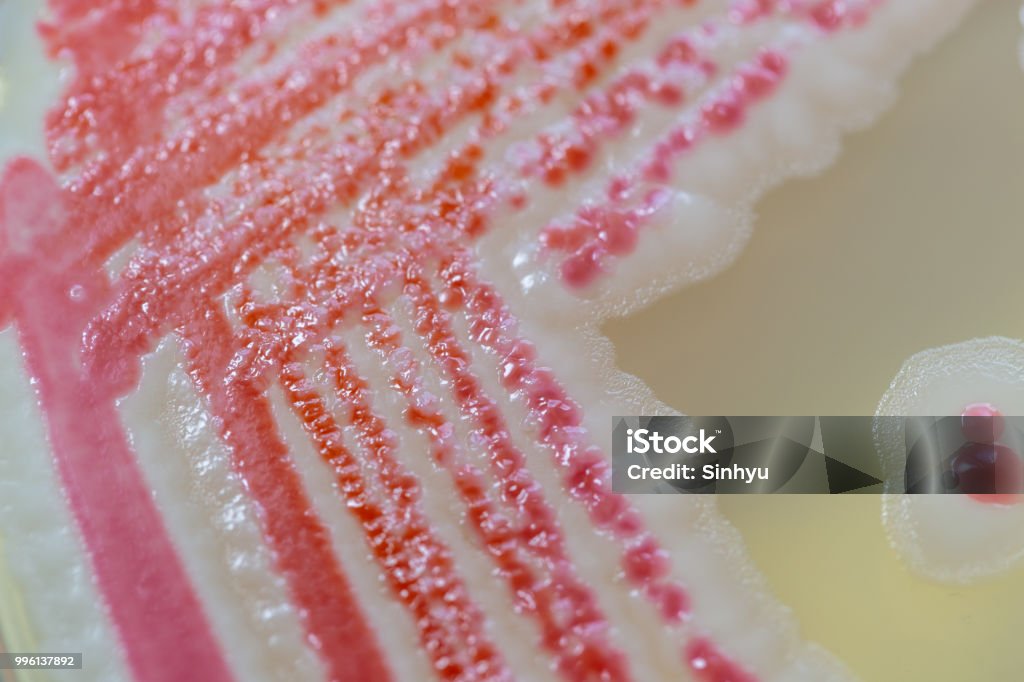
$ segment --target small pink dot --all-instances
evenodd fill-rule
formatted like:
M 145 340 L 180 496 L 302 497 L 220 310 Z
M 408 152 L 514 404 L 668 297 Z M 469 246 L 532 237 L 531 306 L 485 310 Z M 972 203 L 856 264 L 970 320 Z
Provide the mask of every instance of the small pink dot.
M 826 0 L 812 8 L 810 14 L 815 23 L 821 28 L 827 31 L 833 31 L 839 28 L 843 22 L 846 14 L 846 3 L 842 0 Z
M 602 252 L 597 248 L 593 246 L 578 251 L 563 262 L 560 268 L 560 273 L 566 284 L 575 289 L 582 289 L 595 281 L 602 271 L 600 263 Z
M 774 72 L 762 67 L 751 67 L 744 70 L 735 78 L 734 86 L 738 91 L 743 92 L 753 99 L 759 99 L 769 94 L 778 82 L 779 76 Z
M 777 51 L 771 50 L 765 50 L 761 52 L 758 62 L 761 67 L 773 73 L 778 76 L 782 75 L 786 72 L 788 61 L 785 55 Z
M 732 131 L 742 123 L 744 112 L 742 101 L 737 92 L 731 90 L 703 108 L 702 117 L 705 123 L 712 132 L 719 133 L 726 133 Z
M 660 590 L 654 588 L 659 592 L 660 610 L 663 617 L 670 622 L 675 623 L 682 622 L 686 617 L 690 610 L 690 604 L 689 597 L 685 591 L 680 587 L 671 584 L 663 586 Z
M 628 215 L 624 215 L 618 212 L 609 212 L 605 218 L 599 237 L 605 244 L 610 253 L 616 255 L 623 255 L 631 252 L 635 249 L 637 242 L 637 232 L 636 227 Z

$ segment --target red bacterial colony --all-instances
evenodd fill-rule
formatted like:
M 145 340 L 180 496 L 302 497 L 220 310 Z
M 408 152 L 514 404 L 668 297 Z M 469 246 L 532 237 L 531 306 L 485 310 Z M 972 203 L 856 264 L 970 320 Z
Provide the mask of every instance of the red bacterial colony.
M 402 426 L 424 437 L 433 464 L 451 480 L 470 531 L 564 680 L 636 680 L 595 594 L 571 560 L 556 511 L 526 466 L 520 431 L 550 460 L 568 496 L 585 510 L 595 530 L 619 548 L 623 581 L 650 604 L 679 640 L 679 663 L 704 682 L 745 682 L 755 680 L 708 638 L 685 627 L 691 597 L 672 575 L 669 557 L 628 501 L 611 491 L 609 460 L 583 428 L 581 409 L 518 326 L 500 292 L 480 270 L 474 248 L 497 210 L 522 211 L 532 198 L 517 187 L 558 187 L 593 169 L 595 159 L 645 108 L 680 109 L 692 103 L 677 80 L 684 71 L 698 80 L 724 76 L 694 38 L 714 22 L 684 30 L 635 64 L 624 63 L 664 12 L 700 3 L 662 0 L 550 1 L 534 25 L 505 17 L 514 4 L 448 0 L 381 1 L 353 8 L 338 0 L 179 3 L 168 0 L 49 0 L 51 21 L 39 28 L 52 57 L 74 65 L 74 77 L 46 119 L 49 167 L 24 157 L 9 162 L 0 182 L 0 327 L 14 323 L 43 407 L 58 471 L 132 674 L 142 682 L 232 679 L 225 657 L 143 477 L 116 405 L 140 380 L 143 357 L 168 338 L 181 347 L 187 371 L 217 424 L 306 635 L 333 680 L 390 680 L 392 670 L 291 459 L 268 393 L 277 389 L 336 480 L 340 504 L 352 515 L 393 599 L 403 606 L 436 673 L 444 680 L 505 680 L 512 676 L 461 576 L 459 562 L 431 525 L 420 503 L 420 482 L 403 464 L 390 426 L 376 405 L 378 391 L 394 391 L 405 404 Z M 636 248 L 645 224 L 666 204 L 674 163 L 692 148 L 741 127 L 750 110 L 778 90 L 787 73 L 788 54 L 768 45 L 726 78 L 697 116 L 670 128 L 650 149 L 639 174 L 610 178 L 603 203 L 580 206 L 571 225 L 538 226 L 542 254 L 570 288 L 585 288 Z M 743 0 L 719 20 L 747 26 L 778 15 L 829 34 L 866 19 L 842 2 L 810 3 Z M 567 97 L 579 102 L 560 127 L 537 134 L 524 161 L 506 166 L 490 150 L 517 119 Z M 476 450 L 452 436 L 451 416 L 424 384 L 424 361 L 439 373 Z M 344 337 L 372 355 L 390 382 L 379 386 L 363 376 Z M 291 38 L 340 10 L 356 13 L 343 29 Z M 251 281 L 263 266 L 280 274 L 276 295 L 266 296 Z M 413 161 L 445 149 L 436 171 L 425 179 L 412 171 Z M 500 406 L 507 399 L 522 405 L 527 422 L 513 422 Z M 430 59 L 442 61 L 444 79 L 416 76 Z M 397 63 L 408 68 L 375 79 L 382 66 Z M 123 253 L 128 265 L 110 274 L 107 265 Z
M 1001 412 L 993 406 L 987 403 L 975 403 L 964 408 L 961 415 L 961 431 L 967 440 L 977 443 L 996 443 L 1005 431 L 1005 421 Z
M 1005 418 L 998 409 L 987 403 L 976 403 L 965 407 L 961 415 L 961 432 L 969 442 L 957 451 L 950 461 L 950 470 L 960 490 L 978 502 L 992 504 L 1008 504 L 1018 501 L 1020 493 L 1024 490 L 1024 466 L 1019 455 L 1007 446 L 998 443 L 1005 430 Z

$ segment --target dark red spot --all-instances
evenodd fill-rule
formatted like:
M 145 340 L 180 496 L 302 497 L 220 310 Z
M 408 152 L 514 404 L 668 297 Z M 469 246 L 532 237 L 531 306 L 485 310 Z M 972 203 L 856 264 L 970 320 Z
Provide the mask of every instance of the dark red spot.
M 1019 455 L 1009 448 L 1002 445 L 982 443 L 970 443 L 959 449 L 950 461 L 950 469 L 955 487 L 961 492 L 973 495 L 1002 495 L 1015 494 L 1022 491 L 1022 465 Z
M 744 109 L 741 99 L 735 91 L 731 90 L 703 108 L 702 113 L 703 121 L 711 131 L 719 134 L 731 132 L 743 122 Z

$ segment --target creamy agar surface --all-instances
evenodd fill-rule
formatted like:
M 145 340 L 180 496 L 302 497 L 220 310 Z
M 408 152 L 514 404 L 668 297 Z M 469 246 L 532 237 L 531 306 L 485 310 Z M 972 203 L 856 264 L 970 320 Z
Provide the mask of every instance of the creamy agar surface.
M 834 156 L 840 131 L 866 124 L 896 94 L 891 81 L 910 57 L 954 26 L 969 2 L 889 2 L 862 29 L 826 38 L 805 23 L 769 20 L 762 28 L 722 29 L 706 38 L 710 54 L 724 66 L 735 66 L 764 42 L 792 52 L 788 78 L 763 106 L 751 109 L 740 131 L 714 139 L 679 162 L 673 185 L 643 227 L 635 254 L 607 261 L 599 281 L 579 292 L 565 286 L 563 263 L 539 245 L 538 229 L 562 221 L 577 203 L 599 202 L 608 170 L 636 165 L 635 151 L 671 122 L 651 107 L 643 110 L 626 140 L 611 142 L 587 172 L 564 191 L 530 179 L 523 182 L 533 202 L 522 216 L 499 214 L 476 248 L 486 276 L 497 285 L 524 337 L 536 342 L 539 365 L 555 368 L 557 380 L 579 405 L 589 441 L 605 447 L 610 414 L 667 411 L 644 384 L 614 369 L 612 346 L 597 330 L 594 321 L 638 306 L 674 286 L 707 278 L 734 260 L 750 235 L 752 202 L 759 190 L 790 175 L 818 170 Z M 558 579 L 589 586 L 609 628 L 597 634 L 621 652 L 636 679 L 727 679 L 715 659 L 720 655 L 764 680 L 850 680 L 841 662 L 798 637 L 795 622 L 775 600 L 748 558 L 736 530 L 717 512 L 715 501 L 675 498 L 631 500 L 671 560 L 671 574 L 690 593 L 691 614 L 684 624 L 665 626 L 658 611 L 672 608 L 671 593 L 650 591 L 646 576 L 658 562 L 635 546 L 623 572 L 621 538 L 595 532 L 587 510 L 566 497 L 562 472 L 552 467 L 548 444 L 539 441 L 522 393 L 503 391 L 501 370 L 470 317 L 452 316 L 452 338 L 466 343 L 469 364 L 510 429 L 509 441 L 526 456 L 525 470 L 554 509 L 575 577 L 553 570 Z M 400 354 L 390 348 L 392 328 L 384 325 L 373 339 L 350 327 L 334 330 L 331 343 L 345 343 L 349 357 L 326 362 L 316 347 L 267 390 L 272 416 L 294 462 L 295 475 L 329 530 L 331 544 L 394 674 L 401 679 L 418 679 L 444 664 L 423 642 L 424 632 L 378 576 L 379 562 L 367 551 L 360 530 L 338 501 L 339 485 L 295 418 L 309 404 L 288 404 L 310 386 L 325 395 L 324 408 L 342 416 L 348 408 L 331 395 L 332 367 L 345 362 L 365 380 L 369 390 L 339 389 L 339 395 L 353 401 L 368 395 L 374 411 L 396 431 L 387 447 L 423 486 L 411 517 L 420 512 L 430 521 L 431 540 L 450 549 L 470 602 L 483 616 L 481 629 L 466 631 L 495 641 L 510 674 L 525 679 L 556 678 L 555 663 L 573 655 L 549 639 L 543 656 L 531 656 L 539 625 L 533 611 L 511 597 L 473 532 L 447 472 L 422 460 L 441 437 L 466 445 L 451 451 L 463 465 L 488 443 L 448 393 L 453 380 L 439 369 L 434 346 L 419 344 Z M 333 662 L 317 645 L 315 625 L 287 596 L 289 587 L 270 567 L 272 555 L 260 534 L 262 521 L 245 498 L 247 468 L 233 474 L 204 397 L 196 395 L 174 340 L 150 349 L 143 360 L 141 384 L 118 402 L 118 412 L 169 536 L 233 673 L 244 680 L 259 670 L 269 679 L 315 675 Z M 38 117 L 55 91 L 56 75 L 31 44 L 17 48 L 16 76 L 4 75 L 0 116 L 19 136 L 0 135 L 0 162 L 15 151 L 40 156 Z M 49 559 L 54 571 L 78 566 L 72 607 L 34 600 L 28 615 L 33 630 L 53 638 L 64 608 L 89 621 L 91 646 L 100 651 L 116 640 L 115 625 L 96 613 L 86 554 L 75 542 L 61 541 L 66 556 Z M 422 367 L 420 399 L 428 392 L 441 396 L 439 413 L 454 431 L 430 435 L 401 421 L 409 408 L 394 376 Z M 24 510 L 39 500 L 12 495 L 0 511 L 9 570 L 24 593 L 33 596 L 32 568 L 40 556 L 11 550 L 9 536 L 25 533 Z M 36 497 L 48 500 L 40 522 L 71 534 L 71 517 L 61 503 L 43 445 L 19 447 L 18 457 L 35 457 Z M 0 368 L 11 379 L 0 384 L 17 408 L 0 414 L 0 433 L 21 436 L 31 386 L 10 352 Z M 252 287 L 262 302 L 287 298 L 287 274 L 273 262 L 251 272 Z M 510 123 L 510 144 L 500 143 L 484 167 L 502 170 L 502 152 L 516 159 L 515 143 L 556 122 L 537 117 Z M 416 340 L 418 326 L 407 310 L 420 300 L 412 293 L 383 304 L 404 338 Z M 337 438 L 354 452 L 375 449 L 371 425 L 347 425 Z M 6 0 L 0 33 L 30 21 L 28 5 Z M 127 664 L 114 658 L 107 669 L 82 672 L 89 679 L 127 678 Z M 679 645 L 702 646 L 706 636 L 718 647 L 714 653 L 689 654 L 689 669 L 683 667 Z M 130 242 L 107 266 L 116 278 L 126 259 L 140 259 Z M 428 177 L 442 159 L 427 155 L 410 170 L 416 178 Z M 702 411 L 670 397 L 654 386 L 661 399 L 688 412 Z M 714 102 L 716 86 L 694 82 L 695 91 Z M 680 113 L 683 122 L 701 114 L 693 104 Z M 131 633 L 119 633 L 122 645 L 132 649 Z M 686 334 L 673 343 L 690 354 Z M 352 16 L 337 13 L 332 19 L 342 27 Z M 585 608 L 587 602 L 573 594 L 573 608 Z M 708 17 L 725 5 L 708 3 Z
M 677 292 L 604 327 L 615 344 L 617 364 L 642 378 L 666 404 L 690 414 L 874 414 L 885 394 L 884 413 L 955 414 L 972 401 L 1007 399 L 1006 414 L 1020 414 L 1023 407 L 976 372 L 960 375 L 934 403 L 896 406 L 888 387 L 907 361 L 903 379 L 934 390 L 935 366 L 924 359 L 947 357 L 946 368 L 976 364 L 974 352 L 997 346 L 991 369 L 1014 385 L 1014 341 L 997 342 L 986 337 L 1024 338 L 1024 320 L 1016 312 L 1024 293 L 1016 260 L 1024 245 L 1019 226 L 1024 204 L 1018 180 L 1024 173 L 1024 76 L 1015 49 L 1022 31 L 1016 2 L 986 2 L 976 7 L 961 26 L 933 52 L 910 67 L 894 105 L 867 130 L 847 137 L 837 164 L 813 178 L 796 180 L 769 193 L 757 206 L 757 223 L 749 244 L 733 266 L 714 279 Z M 981 545 L 991 555 L 958 554 L 949 539 L 1020 512 L 982 507 L 965 499 L 921 500 L 949 507 L 930 518 L 947 532 L 931 548 L 952 553 L 953 565 L 914 561 L 913 544 L 899 543 L 891 522 L 883 522 L 878 497 L 732 497 L 720 499 L 723 512 L 737 527 L 774 593 L 793 610 L 802 626 L 864 679 L 1013 679 L 1021 664 L 1017 633 L 1024 622 L 1024 570 L 1009 562 L 1020 553 L 1016 538 Z M 949 580 L 969 567 L 974 577 L 967 582 Z M 936 647 L 935 642 L 957 642 L 956 647 Z

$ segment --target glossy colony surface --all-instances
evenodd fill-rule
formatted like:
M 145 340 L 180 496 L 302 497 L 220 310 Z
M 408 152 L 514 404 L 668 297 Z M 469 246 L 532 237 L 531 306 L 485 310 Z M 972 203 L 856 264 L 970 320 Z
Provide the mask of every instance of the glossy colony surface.
M 749 566 L 737 537 L 707 500 L 626 499 L 611 492 L 607 456 L 609 416 L 664 410 L 638 382 L 613 370 L 595 322 L 725 266 L 746 240 L 751 203 L 765 186 L 827 162 L 843 129 L 863 124 L 883 106 L 905 61 L 956 23 L 968 0 L 644 1 L 209 2 L 52 0 L 36 36 L 29 5 L 7 1 L 0 32 L 12 45 L 0 85 L 0 300 L 3 435 L 0 506 L 6 562 L 25 600 L 40 651 L 75 641 L 93 663 L 81 674 L 90 679 L 581 680 L 695 679 L 705 682 L 848 679 L 840 664 L 801 639 Z
M 1024 542 L 1019 531 L 1024 523 L 1024 507 L 1018 494 L 973 496 L 884 496 L 883 515 L 894 546 L 915 569 L 939 580 L 962 583 L 1003 571 L 1019 563 L 1024 555 Z M 1020 341 L 992 336 L 917 353 L 904 364 L 879 404 L 878 413 L 892 415 L 956 414 L 967 400 L 969 413 L 991 414 L 995 404 L 1015 415 L 1024 408 L 1024 345 Z M 977 441 L 999 440 L 1003 446 L 995 463 L 1012 489 L 1019 490 L 1019 442 L 1005 443 L 997 421 L 992 433 L 973 433 Z M 896 471 L 895 460 L 885 455 L 896 451 L 898 436 L 885 428 L 876 434 L 883 461 L 894 481 L 902 481 L 902 474 Z

